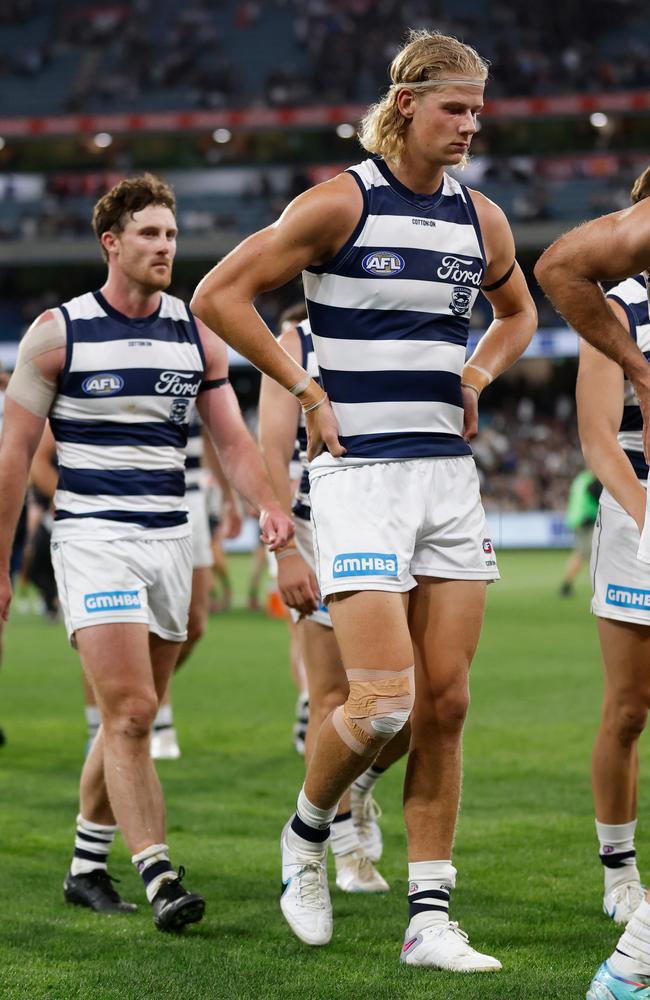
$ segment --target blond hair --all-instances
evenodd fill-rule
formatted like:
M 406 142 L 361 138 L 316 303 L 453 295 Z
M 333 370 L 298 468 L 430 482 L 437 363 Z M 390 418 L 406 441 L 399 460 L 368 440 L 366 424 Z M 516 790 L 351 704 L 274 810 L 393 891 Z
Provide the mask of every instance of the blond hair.
M 400 84 L 418 83 L 445 78 L 451 74 L 483 80 L 487 79 L 489 64 L 471 47 L 450 36 L 434 31 L 411 29 L 405 44 L 390 64 L 390 77 L 393 85 L 382 99 L 370 107 L 362 120 L 358 134 L 361 145 L 368 151 L 399 163 L 403 152 L 408 121 L 401 113 L 397 104 Z
M 634 182 L 631 192 L 631 199 L 633 204 L 635 204 L 650 196 L 650 165 L 642 173 Z

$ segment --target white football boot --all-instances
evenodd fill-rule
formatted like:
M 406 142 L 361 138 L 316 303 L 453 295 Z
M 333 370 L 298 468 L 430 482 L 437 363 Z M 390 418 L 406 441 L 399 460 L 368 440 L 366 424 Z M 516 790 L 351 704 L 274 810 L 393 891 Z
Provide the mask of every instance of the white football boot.
M 289 925 L 298 938 L 309 945 L 325 945 L 330 941 L 333 929 L 332 911 L 327 876 L 327 861 L 328 841 L 323 846 L 322 856 L 316 857 L 309 854 L 302 854 L 289 846 L 288 837 L 290 826 L 288 822 L 281 836 L 282 868 L 282 883 L 283 887 L 280 902 L 282 912 Z
M 344 892 L 353 893 L 376 893 L 389 891 L 389 885 L 377 870 L 363 850 L 359 848 L 341 856 L 335 856 L 336 878 L 336 886 Z
M 603 912 L 617 924 L 622 925 L 626 924 L 645 897 L 645 889 L 637 879 L 629 882 L 621 883 L 605 893 L 603 900 Z
M 467 934 L 459 928 L 458 923 L 449 921 L 445 923 L 439 923 L 426 927 L 415 933 L 407 929 L 400 959 L 405 964 L 434 968 L 440 970 L 463 972 L 495 972 L 501 970 L 501 963 L 495 958 L 478 952 L 469 945 Z
M 159 760 L 175 760 L 180 758 L 181 753 L 177 738 L 176 730 L 172 727 L 168 727 L 157 731 L 153 731 L 151 736 L 150 753 L 152 759 Z
M 357 790 L 352 786 L 350 790 L 352 819 L 361 845 L 366 855 L 372 863 L 376 863 L 381 859 L 383 847 L 382 835 L 381 830 L 377 821 L 382 815 L 380 808 L 370 792 L 364 793 Z

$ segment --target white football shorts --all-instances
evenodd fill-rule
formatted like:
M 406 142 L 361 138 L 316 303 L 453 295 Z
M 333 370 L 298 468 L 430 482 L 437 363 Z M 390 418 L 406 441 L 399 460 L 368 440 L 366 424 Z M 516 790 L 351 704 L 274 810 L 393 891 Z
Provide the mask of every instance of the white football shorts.
M 604 491 L 594 529 L 591 560 L 591 573 L 593 589 L 591 608 L 593 614 L 603 618 L 646 625 L 650 625 L 650 566 L 637 558 L 640 537 L 636 522 Z
M 192 579 L 192 540 L 190 534 L 179 538 L 96 540 L 78 538 L 52 543 L 52 557 L 60 603 L 69 637 L 77 630 L 99 624 L 134 622 L 147 624 L 150 631 L 169 641 L 180 642 L 187 638 L 187 625 Z
M 337 592 L 371 590 L 406 592 L 417 585 L 416 576 L 469 580 L 499 580 L 497 563 L 480 496 L 478 475 L 471 455 L 451 458 L 431 458 L 373 463 L 312 470 L 310 491 L 317 572 L 323 597 Z
M 302 518 L 294 517 L 296 545 L 300 554 L 310 567 L 314 573 L 317 573 L 315 563 L 313 539 L 312 523 Z M 315 622 L 329 628 L 333 627 L 329 612 L 322 600 L 319 606 L 311 615 L 300 616 L 298 612 L 291 609 L 291 615 L 294 621 L 302 620 Z
M 204 489 L 188 490 L 185 498 L 187 503 L 189 518 L 192 529 L 193 563 L 193 568 L 213 567 L 213 560 L 207 498 Z

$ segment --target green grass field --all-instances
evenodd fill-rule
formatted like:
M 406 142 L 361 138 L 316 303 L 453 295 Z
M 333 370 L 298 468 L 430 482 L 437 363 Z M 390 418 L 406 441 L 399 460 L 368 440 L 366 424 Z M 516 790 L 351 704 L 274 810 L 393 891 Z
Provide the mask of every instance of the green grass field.
M 106 918 L 63 904 L 62 883 L 71 854 L 79 772 L 85 740 L 78 666 L 62 629 L 31 615 L 14 615 L 7 631 L 5 661 L 0 679 L 0 719 L 9 740 L 0 753 L 1 857 L 0 998 L 126 1000 L 229 998 L 236 1000 L 382 1000 L 392 998 L 533 1000 L 582 998 L 597 963 L 610 952 L 619 934 L 600 912 L 602 876 L 597 858 L 589 784 L 590 747 L 597 723 L 601 686 L 599 657 L 586 577 L 572 601 L 556 597 L 564 553 L 501 554 L 502 583 L 490 588 L 486 622 L 473 673 L 473 701 L 466 732 L 464 794 L 454 858 L 460 874 L 451 909 L 476 946 L 501 958 L 504 972 L 493 976 L 458 976 L 400 967 L 398 957 L 405 926 L 406 864 L 400 805 L 402 765 L 384 778 L 377 795 L 384 810 L 385 855 L 380 868 L 393 887 L 387 897 L 352 897 L 333 889 L 335 932 L 330 947 L 310 950 L 291 935 L 279 912 L 278 838 L 301 783 L 302 763 L 292 749 L 290 737 L 294 699 L 287 663 L 285 625 L 240 609 L 212 619 L 208 636 L 175 681 L 175 713 L 183 757 L 159 766 L 167 800 L 172 859 L 187 866 L 187 886 L 205 894 L 208 908 L 203 923 L 176 938 L 155 931 L 146 903 L 134 917 Z M 145 900 L 121 840 L 113 849 L 111 869 L 127 899 Z M 639 845 L 641 871 L 650 870 L 650 843 L 642 822 Z M 232 563 L 242 592 L 247 560 L 238 556 Z

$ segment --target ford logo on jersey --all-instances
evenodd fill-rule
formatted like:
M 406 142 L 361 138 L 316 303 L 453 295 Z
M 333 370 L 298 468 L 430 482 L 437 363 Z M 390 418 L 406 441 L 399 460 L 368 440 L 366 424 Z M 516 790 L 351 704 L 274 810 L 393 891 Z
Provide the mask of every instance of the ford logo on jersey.
M 87 377 L 82 384 L 82 389 L 84 393 L 97 396 L 105 396 L 112 395 L 119 392 L 124 386 L 124 381 L 122 377 L 113 373 L 102 373 Z
M 396 553 L 356 552 L 358 553 L 344 553 L 336 555 L 333 562 L 333 574 L 334 578 L 370 576 L 387 576 L 396 577 L 398 573 L 398 562 Z
M 97 592 L 85 595 L 84 600 L 85 608 L 87 612 L 97 612 L 108 611 L 117 609 L 122 610 L 133 610 L 141 608 L 140 596 L 137 590 L 127 591 Z
M 363 259 L 362 264 L 365 271 L 376 276 L 393 276 L 400 273 L 405 267 L 405 260 L 399 255 L 392 251 L 380 250 L 369 254 Z

